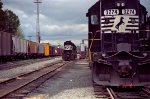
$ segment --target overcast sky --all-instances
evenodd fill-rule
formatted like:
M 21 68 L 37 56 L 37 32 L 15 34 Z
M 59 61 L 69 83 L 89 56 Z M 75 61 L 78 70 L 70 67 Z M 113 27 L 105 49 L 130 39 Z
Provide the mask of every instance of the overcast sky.
M 79 44 L 81 43 L 81 39 L 86 39 L 88 31 L 86 13 L 89 7 L 91 7 L 94 3 L 98 1 L 99 0 L 41 0 L 42 2 L 40 5 L 40 29 L 41 37 L 42 41 L 48 41 L 52 44 L 55 45 L 59 44 L 57 43 L 63 44 L 64 41 L 69 40 L 73 40 L 74 43 Z M 36 6 L 33 2 L 36 0 L 2 0 L 4 4 L 4 6 L 3 4 L 4 9 L 9 9 L 13 11 L 17 16 L 18 14 L 21 23 L 21 27 L 23 31 L 26 38 L 28 38 L 28 36 L 32 36 L 32 40 L 35 40 L 36 24 Z M 149 8 L 150 2 L 150 0 L 141 0 L 142 4 L 146 6 L 148 10 L 149 12 L 150 10 L 150 6 Z

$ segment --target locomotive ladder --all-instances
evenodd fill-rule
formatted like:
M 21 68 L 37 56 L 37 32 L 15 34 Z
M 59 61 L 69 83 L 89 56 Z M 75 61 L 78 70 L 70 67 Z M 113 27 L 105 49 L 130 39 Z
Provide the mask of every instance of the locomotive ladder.
M 111 36 L 110 40 L 106 39 L 108 37 L 105 37 L 109 35 L 106 35 L 107 33 L 102 32 L 102 36 L 101 34 L 102 37 L 102 41 L 101 43 L 102 51 L 106 50 L 104 51 L 106 51 L 107 48 L 105 48 L 111 46 L 111 50 L 110 48 L 109 51 L 116 51 L 116 31 L 111 31 L 113 32 L 108 34 L 111 34 L 108 36 Z M 110 46 L 105 46 L 108 45 Z

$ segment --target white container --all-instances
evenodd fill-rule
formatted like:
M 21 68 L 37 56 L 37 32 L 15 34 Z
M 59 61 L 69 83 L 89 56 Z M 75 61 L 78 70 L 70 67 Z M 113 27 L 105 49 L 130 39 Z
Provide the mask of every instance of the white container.
M 43 54 L 44 56 L 44 44 L 42 43 L 41 42 L 38 46 L 38 54 Z

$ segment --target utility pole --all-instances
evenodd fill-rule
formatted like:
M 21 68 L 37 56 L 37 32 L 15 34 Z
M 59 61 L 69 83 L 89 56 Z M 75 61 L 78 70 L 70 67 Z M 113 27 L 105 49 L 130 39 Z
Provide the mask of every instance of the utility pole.
M 42 3 L 40 0 L 35 0 L 35 2 L 34 2 L 37 6 L 37 13 L 36 26 L 36 39 L 37 43 L 40 43 L 40 39 L 41 39 L 40 35 L 40 31 L 39 18 L 39 4 Z

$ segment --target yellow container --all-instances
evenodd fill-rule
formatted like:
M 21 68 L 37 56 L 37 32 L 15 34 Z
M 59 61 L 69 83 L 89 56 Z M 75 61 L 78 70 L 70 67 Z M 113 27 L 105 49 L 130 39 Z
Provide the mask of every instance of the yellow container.
M 44 55 L 46 56 L 50 56 L 50 52 L 49 43 L 44 43 Z

